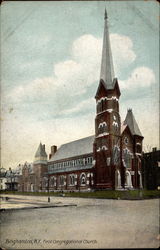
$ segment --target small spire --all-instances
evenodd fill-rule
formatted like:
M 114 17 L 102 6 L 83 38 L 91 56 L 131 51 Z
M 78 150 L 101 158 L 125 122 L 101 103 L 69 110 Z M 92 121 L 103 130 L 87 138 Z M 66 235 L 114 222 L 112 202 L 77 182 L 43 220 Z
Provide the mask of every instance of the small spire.
M 107 13 L 107 11 L 105 7 L 105 12 L 104 19 L 107 19 L 108 18 Z
M 137 123 L 134 116 L 131 108 L 130 107 L 127 111 L 127 113 L 124 123 L 124 125 L 128 125 L 128 127 L 129 127 L 132 134 L 133 135 L 137 135 L 143 137 L 141 133 Z
M 132 112 L 132 108 L 128 108 L 127 111 L 128 112 Z
M 36 152 L 35 157 L 42 157 L 40 156 L 46 157 L 47 155 L 45 151 L 45 145 L 42 145 L 41 141 L 39 145 L 39 146 Z

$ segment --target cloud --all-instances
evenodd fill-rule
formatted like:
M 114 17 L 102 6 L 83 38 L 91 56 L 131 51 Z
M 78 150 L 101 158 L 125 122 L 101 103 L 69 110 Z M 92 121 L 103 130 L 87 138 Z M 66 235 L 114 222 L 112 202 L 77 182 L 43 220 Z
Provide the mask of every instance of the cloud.
M 115 59 L 115 63 L 117 67 L 124 67 L 124 64 L 132 63 L 136 58 L 136 55 L 133 49 L 133 43 L 131 39 L 127 36 L 125 36 L 117 34 L 111 34 L 110 37 L 111 43 L 111 47 L 113 55 Z
M 155 76 L 153 70 L 147 67 L 137 67 L 139 68 L 134 69 L 129 78 L 124 81 L 119 80 L 120 88 L 123 89 L 128 89 L 129 91 L 130 87 L 132 90 L 137 88 L 144 87 L 148 87 L 152 84 L 155 83 Z
M 110 37 L 111 45 L 111 49 L 113 54 L 113 58 L 115 63 L 114 63 L 116 75 L 119 73 L 122 68 L 124 68 L 130 64 L 135 61 L 136 57 L 136 55 L 133 49 L 133 44 L 132 40 L 128 37 L 123 35 L 121 35 L 114 33 L 116 34 L 111 34 Z
M 73 42 L 72 51 L 72 55 L 74 59 L 74 60 L 85 63 L 91 62 L 97 64 L 97 62 L 101 59 L 102 43 L 102 39 L 99 39 L 89 34 L 87 34 L 80 37 Z
M 58 104 L 59 108 L 63 110 L 67 109 L 67 104 L 70 110 L 69 102 L 67 99 L 84 94 L 87 90 L 87 88 L 97 82 L 97 86 L 98 84 L 100 71 L 100 67 L 102 48 L 102 39 L 97 38 L 89 34 L 87 34 L 80 37 L 73 42 L 71 49 L 71 59 L 64 61 L 58 63 L 53 66 L 53 74 L 48 77 L 41 78 L 33 80 L 32 82 L 21 85 L 12 90 L 7 96 L 7 100 L 9 100 L 13 103 L 23 102 L 24 103 L 40 102 L 43 103 L 47 100 L 56 106 Z M 112 47 L 114 57 L 118 58 L 116 61 L 117 67 L 121 68 L 122 62 L 132 63 L 135 58 L 135 54 L 132 48 L 132 42 L 130 38 L 117 34 L 111 34 Z M 63 96 L 64 105 L 60 104 L 60 100 Z
M 83 111 L 87 112 L 85 111 L 90 109 L 90 107 L 94 107 L 95 103 L 95 100 L 92 98 L 88 98 L 90 99 L 84 100 L 73 107 L 67 110 L 62 112 L 62 114 L 66 114 L 65 115 L 76 113 L 85 110 Z

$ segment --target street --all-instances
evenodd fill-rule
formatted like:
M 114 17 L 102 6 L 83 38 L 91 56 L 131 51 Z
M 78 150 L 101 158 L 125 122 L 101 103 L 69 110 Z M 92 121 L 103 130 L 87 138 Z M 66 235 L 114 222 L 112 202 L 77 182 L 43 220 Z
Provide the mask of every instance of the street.
M 37 249 L 54 249 L 95 248 L 157 248 L 159 245 L 159 199 L 133 201 L 125 200 L 114 200 L 92 199 L 57 197 L 51 197 L 51 203 L 70 204 L 75 204 L 78 206 L 62 207 L 57 207 L 22 210 L 7 210 L 1 213 L 1 247 L 15 249 Z M 45 202 L 47 201 L 47 197 L 37 197 L 37 200 Z M 27 197 L 26 195 L 25 200 L 29 199 L 34 201 L 35 197 Z

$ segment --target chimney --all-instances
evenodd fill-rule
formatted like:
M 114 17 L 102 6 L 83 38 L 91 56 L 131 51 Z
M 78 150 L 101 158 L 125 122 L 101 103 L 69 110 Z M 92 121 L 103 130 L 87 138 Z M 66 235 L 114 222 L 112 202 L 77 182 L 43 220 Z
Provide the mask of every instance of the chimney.
M 57 150 L 57 146 L 53 145 L 52 147 L 51 145 L 51 153 L 49 155 L 49 159 L 51 159 L 51 157 L 55 154 Z

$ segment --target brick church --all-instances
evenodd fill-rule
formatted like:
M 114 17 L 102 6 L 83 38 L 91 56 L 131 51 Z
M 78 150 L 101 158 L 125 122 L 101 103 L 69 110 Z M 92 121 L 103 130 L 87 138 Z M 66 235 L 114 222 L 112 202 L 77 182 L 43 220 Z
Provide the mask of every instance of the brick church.
M 131 109 L 128 109 L 125 120 L 122 123 L 119 111 L 119 99 L 121 94 L 117 78 L 114 77 L 114 73 L 113 66 L 108 27 L 108 19 L 106 10 L 105 9 L 104 24 L 104 31 L 102 55 L 100 79 L 97 87 L 98 87 L 95 95 L 96 105 L 95 130 L 95 134 L 84 138 L 61 145 L 58 149 L 55 145 L 51 146 L 51 152 L 48 160 L 45 150 L 45 145 L 40 144 L 36 153 L 32 169 L 32 180 L 30 184 L 32 187 L 32 191 L 45 191 L 49 189 L 51 191 L 65 190 L 74 191 L 83 191 L 109 189 L 117 189 L 117 190 L 142 188 L 141 168 L 142 146 L 143 137 Z M 27 190 L 23 191 L 31 191 L 30 186 Z

